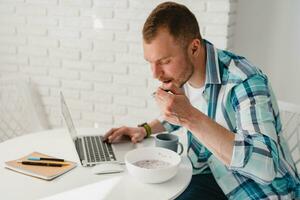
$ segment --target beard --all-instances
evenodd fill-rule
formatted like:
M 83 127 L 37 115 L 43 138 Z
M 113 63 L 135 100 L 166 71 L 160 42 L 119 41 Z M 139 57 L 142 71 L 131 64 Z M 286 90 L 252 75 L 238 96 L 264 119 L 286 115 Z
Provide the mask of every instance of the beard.
M 194 72 L 194 66 L 188 57 L 186 55 L 186 64 L 187 62 L 186 67 L 187 65 L 186 70 L 185 70 L 180 74 L 177 83 L 178 81 L 178 86 L 177 84 L 175 85 L 179 87 L 180 88 L 182 88 L 185 83 L 188 82 L 188 81 L 192 76 Z
M 190 59 L 189 59 L 187 55 L 186 54 L 185 61 L 185 67 L 178 76 L 179 77 L 168 77 L 170 78 L 164 77 L 160 77 L 159 80 L 162 83 L 167 85 L 171 83 L 173 83 L 176 87 L 181 88 L 182 88 L 185 83 L 189 81 L 192 76 L 194 72 L 194 66 Z

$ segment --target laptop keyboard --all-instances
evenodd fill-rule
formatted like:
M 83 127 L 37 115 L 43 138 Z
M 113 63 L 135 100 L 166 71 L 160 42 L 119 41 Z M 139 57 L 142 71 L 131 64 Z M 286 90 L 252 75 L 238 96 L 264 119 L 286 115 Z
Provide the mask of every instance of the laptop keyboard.
M 86 136 L 82 138 L 84 143 L 85 143 L 85 149 L 87 157 L 87 161 L 88 163 L 92 162 L 114 161 L 116 161 L 116 158 L 112 148 L 112 144 L 108 143 L 102 141 L 102 136 Z

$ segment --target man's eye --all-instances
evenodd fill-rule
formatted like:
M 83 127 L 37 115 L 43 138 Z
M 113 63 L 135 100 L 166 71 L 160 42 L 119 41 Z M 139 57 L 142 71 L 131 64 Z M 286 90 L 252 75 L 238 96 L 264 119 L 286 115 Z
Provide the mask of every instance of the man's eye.
M 166 60 L 161 63 L 163 64 L 169 64 L 170 62 L 170 60 Z

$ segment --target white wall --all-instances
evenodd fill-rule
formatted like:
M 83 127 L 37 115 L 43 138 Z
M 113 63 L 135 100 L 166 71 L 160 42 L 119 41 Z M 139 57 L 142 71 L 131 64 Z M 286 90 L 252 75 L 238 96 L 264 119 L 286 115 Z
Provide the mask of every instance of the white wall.
M 37 85 L 43 101 L 51 127 L 57 127 L 62 126 L 59 103 L 59 91 L 63 90 L 75 122 L 77 126 L 93 126 L 95 121 L 102 127 L 107 128 L 123 124 L 133 125 L 153 118 L 159 115 L 157 108 L 151 96 L 158 83 L 151 78 L 150 66 L 143 60 L 141 34 L 142 25 L 150 12 L 161 0 L 146 1 L 136 0 L 1 0 L 0 5 L 0 77 L 4 78 L 18 75 Z M 177 2 L 182 2 L 194 12 L 199 20 L 202 33 L 207 38 L 215 43 L 217 47 L 224 48 L 232 44 L 235 8 L 235 1 L 223 0 L 183 0 Z
M 244 0 L 239 0 L 238 7 L 237 22 L 234 43 L 234 50 L 238 53 L 247 57 L 253 63 L 259 66 L 268 74 L 278 99 L 295 103 L 300 105 L 300 89 L 299 85 L 300 65 L 299 53 L 300 37 L 300 0 L 289 0 L 285 1 L 279 0 L 254 0 L 250 1 Z

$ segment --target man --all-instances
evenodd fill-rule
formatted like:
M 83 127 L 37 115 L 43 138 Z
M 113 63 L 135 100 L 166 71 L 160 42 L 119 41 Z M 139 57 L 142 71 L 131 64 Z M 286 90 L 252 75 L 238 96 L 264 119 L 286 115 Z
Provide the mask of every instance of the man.
M 162 114 L 162 119 L 157 119 L 149 123 L 145 123 L 137 127 L 124 127 L 112 129 L 105 135 L 109 142 L 115 142 L 120 136 L 128 135 L 133 143 L 139 142 L 150 135 L 167 130 L 171 132 L 183 127 L 187 129 L 188 145 L 187 152 L 193 166 L 193 176 L 190 185 L 178 199 L 291 199 L 300 196 L 299 179 L 296 173 L 294 163 L 288 163 L 285 158 L 290 153 L 283 151 L 283 139 L 280 135 L 281 126 L 277 104 L 267 77 L 260 70 L 249 63 L 245 58 L 226 51 L 216 49 L 211 43 L 202 39 L 196 18 L 185 6 L 175 3 L 167 2 L 159 5 L 155 8 L 145 22 L 143 29 L 143 46 L 145 59 L 150 63 L 153 77 L 161 82 L 161 86 L 156 90 L 155 99 Z

